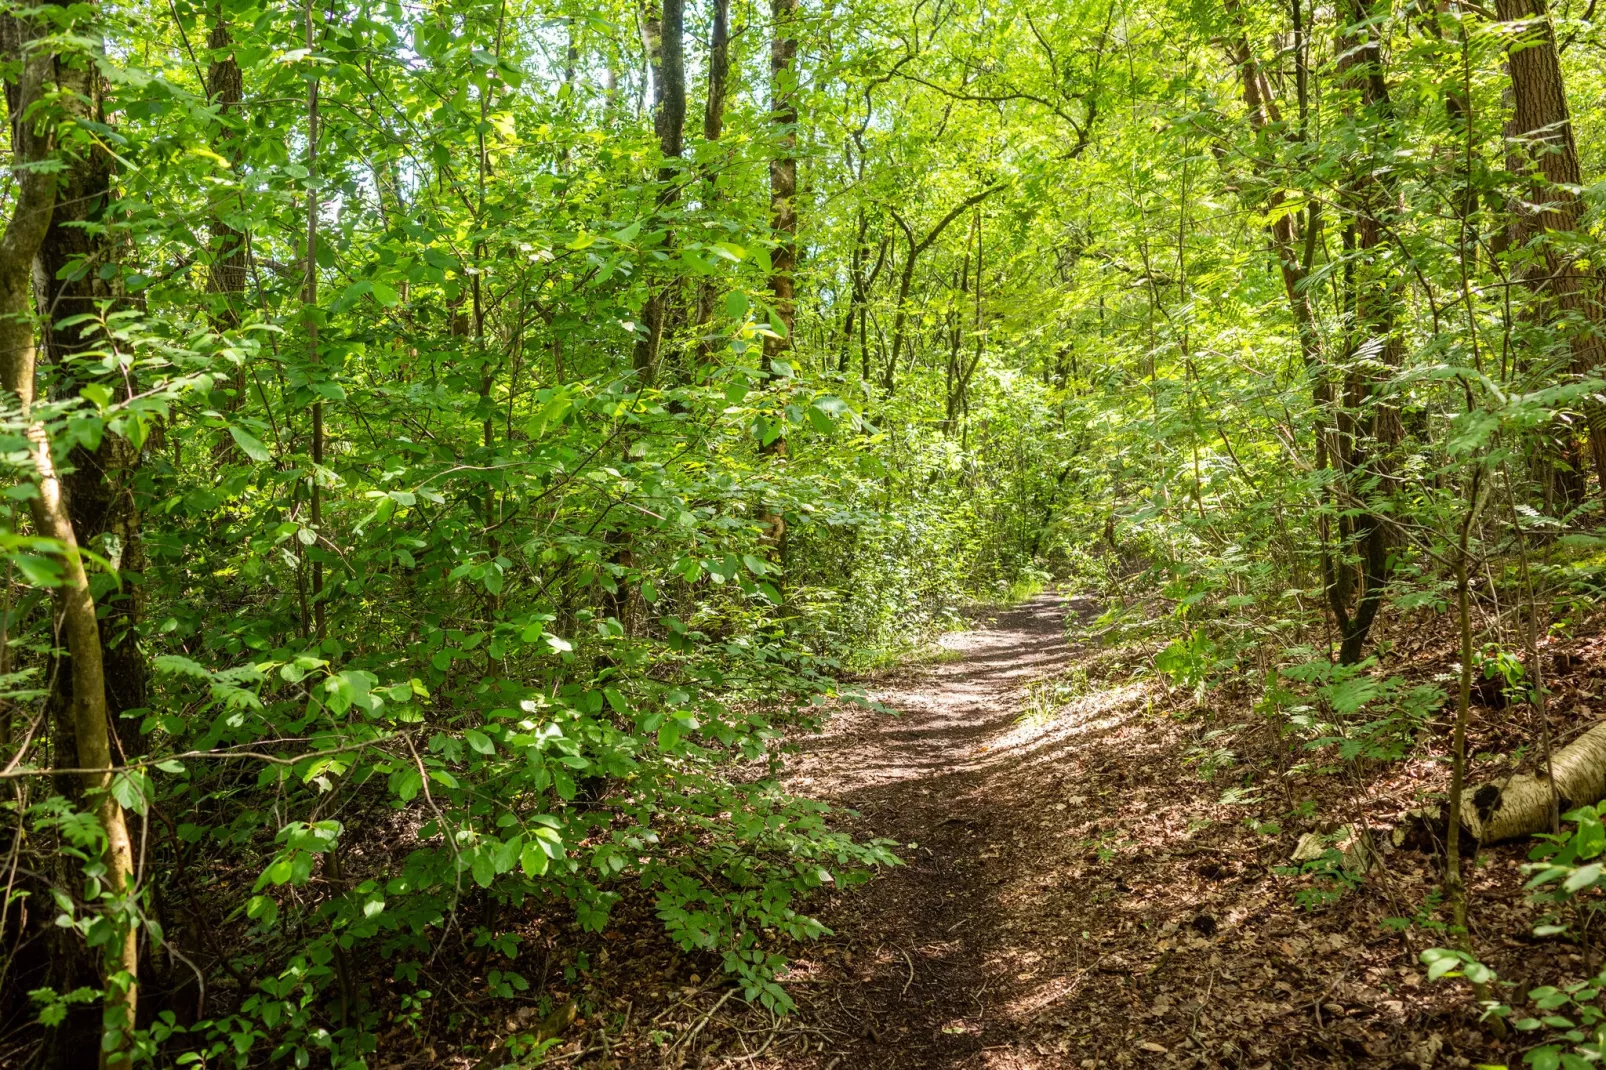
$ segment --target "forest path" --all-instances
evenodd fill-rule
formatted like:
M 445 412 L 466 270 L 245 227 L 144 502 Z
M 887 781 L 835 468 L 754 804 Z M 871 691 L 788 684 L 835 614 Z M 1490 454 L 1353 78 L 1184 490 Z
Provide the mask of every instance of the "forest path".
M 899 716 L 860 710 L 841 713 L 788 763 L 789 789 L 854 809 L 856 834 L 892 838 L 905 864 L 823 902 L 819 915 L 835 934 L 800 951 L 787 978 L 800 1009 L 788 1042 L 758 1055 L 742 1040 L 705 1065 L 780 1070 L 1048 1070 L 1061 1068 L 1398 1066 L 1420 1070 L 1457 1061 L 1453 1013 L 1426 1000 L 1413 945 L 1379 926 L 1378 916 L 1399 911 L 1377 896 L 1349 895 L 1313 914 L 1295 906 L 1296 883 L 1278 875 L 1299 832 L 1262 823 L 1255 815 L 1287 810 L 1286 789 L 1247 787 L 1244 747 L 1283 745 L 1244 723 L 1212 731 L 1228 714 L 1204 716 L 1136 667 L 1148 659 L 1143 648 L 1071 642 L 1066 617 L 1088 621 L 1101 608 L 1090 599 L 1044 595 L 943 640 L 947 660 L 913 666 L 872 693 Z M 1436 878 L 1429 855 L 1396 853 L 1390 879 L 1395 890 L 1418 902 Z
M 1067 812 L 1107 786 L 1087 782 L 1087 769 L 1109 759 L 1125 762 L 1110 734 L 1139 693 L 1104 695 L 1094 708 L 1069 723 L 1030 714 L 1031 690 L 1071 668 L 1073 656 L 1064 631 L 1066 614 L 1092 615 L 1093 602 L 1049 594 L 997 612 L 982 628 L 945 637 L 946 660 L 916 667 L 904 678 L 872 695 L 899 714 L 842 714 L 791 763 L 788 788 L 800 794 L 826 799 L 859 811 L 859 833 L 895 839 L 906 865 L 879 876 L 870 886 L 839 897 L 825 917 L 836 933 L 813 963 L 798 963 L 797 973 L 819 970 L 818 984 L 795 984 L 802 1013 L 832 1039 L 813 1059 L 821 1067 L 991 1068 L 1080 1065 L 1055 1018 L 1095 964 L 1080 931 L 1072 932 L 1056 915 L 1087 905 L 1091 886 L 1061 886 L 1041 864 L 1045 854 L 1062 855 Z

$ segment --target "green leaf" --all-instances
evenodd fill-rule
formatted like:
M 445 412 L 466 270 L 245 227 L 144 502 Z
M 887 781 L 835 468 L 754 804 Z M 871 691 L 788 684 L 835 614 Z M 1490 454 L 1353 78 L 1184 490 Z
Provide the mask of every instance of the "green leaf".
M 278 913 L 277 903 L 270 897 L 263 895 L 254 895 L 247 902 L 246 913 L 248 917 L 257 921 L 265 927 L 269 927 L 273 925 Z M 283 883 L 281 880 L 274 883 Z
M 485 733 L 470 728 L 463 733 L 465 739 L 474 750 L 482 754 L 491 755 L 495 753 L 495 748 L 491 739 Z
M 1578 820 L 1578 827 L 1571 841 L 1578 858 L 1587 859 L 1597 857 L 1606 849 L 1606 828 L 1592 808 L 1586 808 Z
M 210 671 L 192 659 L 179 655 L 159 655 L 152 660 L 152 664 L 160 671 L 180 675 L 184 675 L 203 680 L 210 680 L 212 675 Z
M 271 454 L 265 444 L 255 437 L 237 426 L 231 425 L 228 429 L 231 436 L 240 449 L 250 459 L 259 463 L 266 463 L 271 461 Z
M 1560 1065 L 1560 1052 L 1557 1047 L 1547 1045 L 1528 1052 L 1524 1057 L 1524 1062 L 1537 1070 L 1557 1070 Z
M 1575 893 L 1584 888 L 1598 883 L 1601 877 L 1603 869 L 1602 864 L 1594 863 L 1578 869 L 1569 875 L 1563 884 L 1563 889 L 1568 893 Z
M 471 873 L 474 880 L 481 888 L 488 888 L 495 877 L 494 863 L 488 852 L 482 848 L 474 854 L 471 863 Z
M 415 767 L 410 766 L 398 771 L 392 782 L 392 787 L 401 803 L 408 803 L 419 794 L 423 783 L 422 777 Z
M 139 815 L 144 815 L 151 795 L 151 785 L 147 775 L 137 770 L 125 770 L 115 774 L 110 785 L 110 790 L 113 797 L 124 809 Z

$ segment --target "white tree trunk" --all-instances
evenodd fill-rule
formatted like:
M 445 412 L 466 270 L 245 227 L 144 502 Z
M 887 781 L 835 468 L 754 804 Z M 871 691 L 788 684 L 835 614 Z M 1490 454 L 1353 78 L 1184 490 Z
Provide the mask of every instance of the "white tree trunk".
M 1533 774 L 1522 773 L 1484 784 L 1463 801 L 1461 822 L 1483 845 L 1549 831 L 1551 798 L 1554 789 L 1559 813 L 1606 798 L 1606 723 L 1601 723 L 1553 755 L 1551 763 L 1554 787 L 1542 768 Z

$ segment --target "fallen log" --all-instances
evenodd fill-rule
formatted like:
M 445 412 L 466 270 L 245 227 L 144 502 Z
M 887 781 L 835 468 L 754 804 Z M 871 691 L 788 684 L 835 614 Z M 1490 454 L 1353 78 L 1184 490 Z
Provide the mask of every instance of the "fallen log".
M 1550 763 L 1555 787 L 1542 768 L 1533 774 L 1521 773 L 1487 783 L 1470 792 L 1462 803 L 1462 825 L 1483 845 L 1549 831 L 1552 790 L 1559 813 L 1606 798 L 1606 722 L 1596 726 L 1554 754 Z

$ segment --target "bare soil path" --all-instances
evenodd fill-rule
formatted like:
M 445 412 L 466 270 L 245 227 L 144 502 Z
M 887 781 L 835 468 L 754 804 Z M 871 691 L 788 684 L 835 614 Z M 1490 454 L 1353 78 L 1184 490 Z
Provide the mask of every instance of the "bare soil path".
M 864 711 L 841 716 L 788 765 L 789 788 L 857 810 L 858 833 L 896 839 L 907 864 L 831 901 L 822 914 L 836 935 L 804 951 L 790 975 L 802 1026 L 814 1043 L 755 1057 L 727 1050 L 707 1064 L 797 1070 L 1009 1070 L 1117 1066 L 1468 1066 L 1454 1051 L 1457 1023 L 1424 998 L 1410 938 L 1379 927 L 1381 892 L 1310 914 L 1293 907 L 1294 881 L 1275 875 L 1299 829 L 1268 832 L 1246 812 L 1286 812 L 1284 799 L 1256 807 L 1257 794 L 1198 774 L 1202 724 L 1157 715 L 1155 682 L 1088 684 L 1087 669 L 1103 676 L 1099 653 L 1068 644 L 1064 618 L 1097 612 L 1092 602 L 1046 594 L 945 641 L 949 659 L 915 668 L 873 696 L 900 713 L 896 718 Z M 1395 856 L 1394 889 L 1433 877 L 1426 856 Z
M 1066 613 L 1093 607 L 1047 595 L 997 614 L 986 627 L 949 637 L 943 647 L 955 660 L 916 669 L 908 679 L 874 697 L 899 712 L 895 719 L 866 714 L 845 716 L 803 750 L 789 780 L 792 790 L 847 805 L 860 813 L 864 832 L 898 840 L 907 865 L 881 877 L 869 888 L 842 898 L 830 920 L 839 935 L 824 955 L 857 983 L 823 985 L 832 1007 L 813 1002 L 804 1012 L 849 1029 L 840 1065 L 858 1067 L 1042 1066 L 1043 1053 L 1059 1057 L 1060 1039 L 1041 1027 L 1076 992 L 1095 963 L 1084 943 L 1053 922 L 1057 912 L 1093 891 L 1085 885 L 1062 886 L 1037 868 L 1043 834 L 1055 837 L 1072 805 L 1085 806 L 1087 788 L 1073 772 L 1096 724 L 1071 733 L 1045 733 L 1027 717 L 1028 687 L 1064 672 L 1072 661 L 1064 630 Z
M 897 716 L 850 706 L 786 760 L 788 790 L 843 806 L 855 835 L 893 839 L 905 864 L 808 904 L 833 932 L 820 942 L 793 947 L 785 983 L 799 1010 L 785 1019 L 739 1001 L 716 971 L 638 940 L 615 967 L 649 991 L 615 1040 L 581 1037 L 567 1059 L 611 1051 L 620 1066 L 675 1070 L 1056 1070 L 1063 1068 L 1221 1067 L 1244 1070 L 1374 1067 L 1403 1070 L 1521 1064 L 1527 1033 L 1500 1043 L 1478 1024 L 1472 995 L 1462 981 L 1426 982 L 1420 952 L 1444 944 L 1440 844 L 1410 816 L 1445 791 L 1445 766 L 1430 754 L 1360 768 L 1308 747 L 1254 707 L 1253 669 L 1224 677 L 1204 696 L 1166 688 L 1151 667 L 1170 630 L 1135 623 L 1105 647 L 1082 627 L 1102 608 L 1091 599 L 1047 595 L 980 619 L 974 629 L 945 637 L 941 653 L 878 680 L 871 695 Z M 1536 914 L 1522 892 L 1526 843 L 1482 850 L 1467 876 L 1473 941 L 1515 998 L 1535 985 L 1580 981 L 1594 970 L 1570 941 L 1529 937 Z M 1366 875 L 1303 872 L 1290 856 L 1311 832 L 1337 842 L 1357 827 L 1376 848 Z M 1582 702 L 1606 684 L 1606 639 L 1576 643 L 1574 679 L 1553 685 Z M 1509 751 L 1511 711 L 1477 710 L 1468 750 Z M 1417 678 L 1445 679 L 1455 646 L 1449 634 L 1414 639 Z

